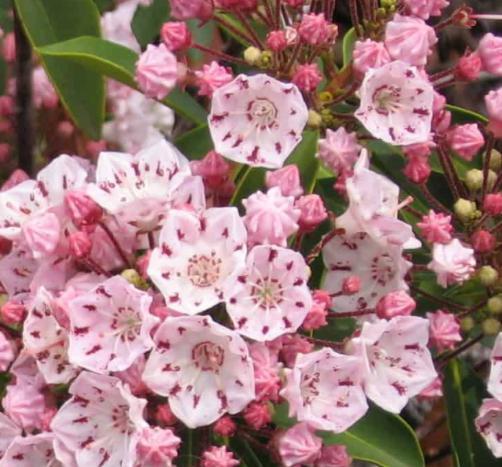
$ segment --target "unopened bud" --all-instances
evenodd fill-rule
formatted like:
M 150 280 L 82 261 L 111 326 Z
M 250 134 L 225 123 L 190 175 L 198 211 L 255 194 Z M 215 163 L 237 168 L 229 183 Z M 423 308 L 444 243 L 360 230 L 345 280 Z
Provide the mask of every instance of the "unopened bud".
M 499 275 L 496 269 L 491 266 L 486 265 L 480 268 L 478 272 L 478 277 L 483 286 L 489 287 L 493 285 L 498 281 Z
M 483 171 L 478 169 L 470 169 L 466 174 L 465 182 L 467 186 L 470 190 L 474 192 L 480 190 L 483 185 Z
M 475 202 L 463 198 L 459 198 L 454 205 L 454 211 L 458 218 L 464 223 L 468 223 L 474 220 L 478 217 L 477 215 L 477 211 Z
M 502 295 L 497 295 L 488 299 L 487 306 L 488 310 L 491 314 L 498 315 L 502 313 Z
M 92 248 L 92 242 L 89 236 L 86 232 L 81 231 L 74 233 L 69 236 L 69 248 L 71 253 L 73 257 L 77 259 L 81 259 L 85 258 L 91 254 Z
M 312 128 L 319 128 L 322 124 L 322 116 L 317 112 L 311 109 L 308 114 L 308 125 Z
M 257 48 L 252 46 L 247 48 L 244 52 L 244 60 L 250 65 L 256 65 L 260 59 L 262 52 Z
M 486 318 L 482 323 L 482 329 L 484 334 L 488 336 L 494 336 L 498 334 L 500 330 L 501 326 L 500 322 L 497 319 L 493 318 Z
M 476 324 L 474 319 L 472 317 L 468 316 L 461 320 L 460 325 L 463 332 L 469 332 L 474 328 L 475 324 Z
M 494 149 L 492 149 L 490 157 L 489 166 L 490 169 L 496 172 L 497 172 L 501 169 L 502 165 L 502 154 L 498 151 Z

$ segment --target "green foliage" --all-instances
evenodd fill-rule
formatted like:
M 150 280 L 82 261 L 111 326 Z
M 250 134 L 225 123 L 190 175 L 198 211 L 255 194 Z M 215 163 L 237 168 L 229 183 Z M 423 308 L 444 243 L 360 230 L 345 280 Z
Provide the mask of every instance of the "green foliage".
M 169 2 L 165 0 L 154 0 L 151 5 L 147 6 L 139 5 L 134 16 L 131 26 L 136 38 L 142 49 L 155 40 L 159 35 L 162 24 L 169 19 L 170 12 L 169 6 Z
M 356 29 L 352 28 L 348 30 L 343 39 L 342 49 L 343 59 L 343 65 L 346 66 L 352 61 L 352 56 L 354 48 L 355 43 L 357 40 L 357 35 L 355 30 Z
M 208 126 L 206 125 L 202 125 L 190 131 L 186 132 L 177 139 L 176 138 L 175 144 L 182 153 L 190 160 L 197 160 L 202 158 L 212 149 L 213 145 Z
M 28 37 L 34 48 L 40 47 L 71 39 L 83 35 L 100 37 L 99 21 L 99 12 L 93 0 L 74 0 L 70 1 L 50 0 L 15 0 L 15 5 Z M 101 134 L 101 127 L 104 117 L 105 96 L 104 89 L 104 80 L 96 71 L 87 68 L 81 64 L 63 59 L 55 56 L 43 56 L 42 63 L 69 114 L 78 126 L 90 137 L 94 139 L 99 139 Z

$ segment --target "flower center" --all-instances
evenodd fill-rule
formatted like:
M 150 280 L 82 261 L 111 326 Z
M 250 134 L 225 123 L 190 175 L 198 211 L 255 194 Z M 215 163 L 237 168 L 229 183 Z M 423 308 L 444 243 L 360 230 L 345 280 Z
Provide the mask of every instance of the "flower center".
M 193 255 L 188 261 L 187 274 L 189 279 L 194 286 L 203 288 L 212 286 L 213 284 L 217 282 L 220 277 L 222 260 L 216 257 L 216 253 L 213 251 L 209 256 L 205 255 Z
M 387 253 L 374 257 L 371 263 L 371 273 L 372 279 L 376 281 L 379 285 L 384 286 L 391 280 L 393 279 L 396 273 L 394 267 L 394 263 L 393 259 Z
M 265 98 L 258 98 L 255 100 L 250 102 L 248 106 L 248 115 L 249 119 L 255 123 L 255 125 L 261 129 L 270 128 L 274 125 L 277 117 L 277 109 L 275 105 L 269 100 Z
M 115 314 L 115 318 L 112 320 L 111 327 L 115 334 L 119 336 L 122 341 L 133 341 L 138 335 L 141 325 L 141 321 L 136 311 L 128 307 L 120 307 Z
M 395 87 L 387 85 L 383 85 L 375 90 L 373 97 L 373 101 L 375 105 L 375 109 L 377 113 L 387 116 L 391 113 L 398 111 L 401 105 L 400 100 L 401 95 L 400 92 L 400 88 Z
M 252 289 L 251 294 L 255 303 L 258 303 L 260 307 L 267 309 L 281 302 L 283 295 L 283 290 L 279 283 L 276 279 L 271 279 L 267 277 L 267 278 L 257 280 L 256 284 L 254 284 Z
M 315 372 L 311 374 L 305 374 L 303 375 L 300 388 L 303 400 L 304 406 L 310 404 L 314 398 L 316 398 L 320 393 L 318 386 L 320 382 L 320 372 Z
M 219 368 L 223 365 L 224 357 L 224 349 L 220 346 L 214 343 L 206 341 L 207 342 L 202 342 L 194 346 L 192 350 L 192 359 L 195 365 L 203 371 L 208 371 L 217 372 Z

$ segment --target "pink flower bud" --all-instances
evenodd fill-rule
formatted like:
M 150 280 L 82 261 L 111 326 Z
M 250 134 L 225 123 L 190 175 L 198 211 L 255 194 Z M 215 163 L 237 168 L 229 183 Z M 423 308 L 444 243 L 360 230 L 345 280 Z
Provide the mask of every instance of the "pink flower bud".
M 73 124 L 69 121 L 65 120 L 60 122 L 59 123 L 56 130 L 59 136 L 64 137 L 62 138 L 67 138 L 71 137 L 75 130 L 75 128 Z
M 164 43 L 171 51 L 175 51 L 184 50 L 190 47 L 192 42 L 192 35 L 190 30 L 185 22 L 167 22 L 163 24 L 161 31 L 161 38 Z
M 315 91 L 315 90 L 322 80 L 322 76 L 316 63 L 310 64 L 298 65 L 291 81 L 301 90 L 305 92 L 311 92 Z
M 342 287 L 342 292 L 346 295 L 352 295 L 358 293 L 360 289 L 361 284 L 361 280 L 359 276 L 349 276 L 343 280 Z
M 502 76 L 502 37 L 498 37 L 490 33 L 484 35 L 479 43 L 478 52 L 482 63 L 483 69 L 489 73 L 499 76 Z
M 354 61 L 353 66 L 356 73 L 361 77 L 368 71 L 374 68 L 378 68 L 388 63 L 390 63 L 391 59 L 383 42 L 376 42 L 370 39 L 367 39 L 363 41 L 360 40 L 355 43 L 353 54 L 353 59 Z
M 215 151 L 210 151 L 201 161 L 191 161 L 190 164 L 193 174 L 201 176 L 211 189 L 219 189 L 221 186 L 227 179 L 230 172 L 230 166 L 220 154 Z
M 72 234 L 68 237 L 70 251 L 73 257 L 77 259 L 81 259 L 85 258 L 89 256 L 92 250 L 92 242 L 88 234 L 84 231 L 80 231 Z
M 485 197 L 483 207 L 484 210 L 487 214 L 495 216 L 501 214 L 502 214 L 502 193 L 495 193 L 491 194 L 487 194 Z
M 103 211 L 102 208 L 83 192 L 74 190 L 76 191 L 70 191 L 65 194 L 65 204 L 72 220 L 78 227 L 85 225 L 95 225 L 100 221 L 103 215 Z
M 428 157 L 419 157 L 415 156 L 413 157 L 408 157 L 408 161 L 403 171 L 404 175 L 411 181 L 414 183 L 421 184 L 425 183 L 428 179 L 431 172 L 431 168 L 428 161 Z
M 453 348 L 457 342 L 461 342 L 462 338 L 460 334 L 460 325 L 455 315 L 439 310 L 434 313 L 427 313 L 427 317 L 429 320 L 430 343 L 439 351 Z
M 16 59 L 16 47 L 15 36 L 13 32 L 9 32 L 3 39 L 3 56 L 6 62 L 13 63 Z
M 486 230 L 477 230 L 471 237 L 471 243 L 475 251 L 481 253 L 486 253 L 491 251 L 495 248 L 496 244 L 496 240 L 495 236 Z
M 253 402 L 247 406 L 243 413 L 243 417 L 246 423 L 255 430 L 258 430 L 272 421 L 272 419 L 269 407 L 267 403 Z
M 171 429 L 165 429 L 157 427 L 146 427 L 141 430 L 138 435 L 138 441 L 136 447 L 136 451 L 139 464 L 147 465 L 153 467 L 160 467 L 173 465 L 173 460 L 178 456 L 178 448 L 182 440 L 176 436 Z
M 3 184 L 0 191 L 5 191 L 17 185 L 30 178 L 22 169 L 16 169 L 10 176 Z
M 325 307 L 325 308 L 329 308 L 331 305 L 332 300 L 330 295 L 327 291 L 320 289 L 313 291 L 312 297 L 315 302 Z
M 178 64 L 176 58 L 168 48 L 163 43 L 157 46 L 149 44 L 145 52 L 142 53 L 136 65 L 136 80 L 142 92 L 149 97 L 160 100 L 166 97 L 176 85 L 179 74 Z
M 427 143 L 418 143 L 403 147 L 403 151 L 408 158 L 412 158 L 419 157 L 426 158 L 430 156 L 431 152 L 431 145 L 433 148 L 434 144 L 429 142 Z
M 497 89 L 489 92 L 485 97 L 485 102 L 489 119 L 489 123 L 488 128 L 497 138 L 502 137 L 502 88 Z
M 10 365 L 14 360 L 16 356 L 15 349 L 13 344 L 6 336 L 3 332 L 0 332 L 0 372 L 4 372 L 7 371 Z
M 232 81 L 233 77 L 231 69 L 220 65 L 216 61 L 212 61 L 209 65 L 203 65 L 202 69 L 195 72 L 196 78 L 196 85 L 199 87 L 198 94 L 204 96 L 211 97 L 215 90 Z
M 240 463 L 234 456 L 232 452 L 227 450 L 226 446 L 211 446 L 202 454 L 202 458 L 201 467 L 234 467 L 239 465 Z
M 346 447 L 342 445 L 331 445 L 327 446 L 323 446 L 321 452 L 321 456 L 314 466 L 318 467 L 348 467 L 352 464 L 352 460 L 347 451 Z
M 485 141 L 483 135 L 476 124 L 464 124 L 462 125 L 457 125 L 450 129 L 447 135 L 447 141 L 450 147 L 464 160 L 471 161 L 474 157 L 484 145 Z
M 295 207 L 300 210 L 300 216 L 298 223 L 302 232 L 310 232 L 316 228 L 320 224 L 327 219 L 328 215 L 321 197 L 316 194 L 311 194 L 300 197 L 295 203 Z
M 107 146 L 107 142 L 104 140 L 90 140 L 92 141 L 87 141 L 85 144 L 85 150 L 88 155 L 92 158 L 96 158 L 102 152 L 106 150 Z
M 171 12 L 171 16 L 179 20 L 198 19 L 205 21 L 209 19 L 212 13 L 212 2 L 208 0 L 170 0 Z
M 403 0 L 403 3 L 406 8 L 406 11 L 414 16 L 420 17 L 425 20 L 428 20 L 430 16 L 440 16 L 442 13 L 442 9 L 448 6 L 449 3 L 448 0 Z
M 270 171 L 266 173 L 266 188 L 279 187 L 283 196 L 291 196 L 298 197 L 303 193 L 303 189 L 301 185 L 300 174 L 298 168 L 295 164 L 290 164 L 274 171 Z
M 301 422 L 286 431 L 280 438 L 278 442 L 278 447 L 282 462 L 285 467 L 292 467 L 298 465 L 314 465 L 316 461 L 321 455 L 322 439 L 317 436 L 314 429 L 305 422 Z
M 225 415 L 216 421 L 213 427 L 213 431 L 218 435 L 225 437 L 230 437 L 234 435 L 237 427 L 235 423 L 230 416 Z
M 281 30 L 277 30 L 275 31 L 271 31 L 267 36 L 266 42 L 267 46 L 271 51 L 276 52 L 280 52 L 286 49 L 288 45 L 288 41 L 287 40 L 285 31 Z
M 311 352 L 313 348 L 313 344 L 306 339 L 297 334 L 292 335 L 288 335 L 284 336 L 283 342 L 283 346 L 280 352 L 282 358 L 288 367 L 294 365 L 295 360 L 298 353 L 307 353 Z
M 155 415 L 155 419 L 159 425 L 164 426 L 171 426 L 177 423 L 178 419 L 173 413 L 167 403 L 163 404 L 159 404 L 156 409 Z
M 23 322 L 26 315 L 26 310 L 23 304 L 16 302 L 12 301 L 8 301 L 1 307 L 0 312 L 1 317 L 4 322 L 9 325 L 17 325 Z
M 310 310 L 309 311 L 302 324 L 303 329 L 309 331 L 318 329 L 323 326 L 327 324 L 326 318 L 328 313 L 326 308 L 330 305 L 331 301 L 331 297 L 324 291 L 321 290 L 314 292 L 313 297 L 314 300 Z
M 431 243 L 440 243 L 445 244 L 449 243 L 452 237 L 451 234 L 453 230 L 451 223 L 451 216 L 440 213 L 436 213 L 432 210 L 430 210 L 428 215 L 423 216 L 421 222 L 417 223 L 417 226 L 426 240 Z
M 15 105 L 14 100 L 11 96 L 5 95 L 1 96 L 0 97 L 0 115 L 4 117 L 9 117 L 13 115 L 14 115 L 15 109 Z
M 298 29 L 300 37 L 305 43 L 312 45 L 319 46 L 327 44 L 333 37 L 333 33 L 331 28 L 323 13 L 318 14 L 312 13 L 310 14 L 304 14 Z
M 390 319 L 396 316 L 406 316 L 411 314 L 416 309 L 416 301 L 408 295 L 405 291 L 396 291 L 387 294 L 378 301 L 376 308 L 376 313 L 379 318 L 384 319 Z
M 36 385 L 27 383 L 21 380 L 16 384 L 8 385 L 5 397 L 3 398 L 2 403 L 6 415 L 14 421 L 19 426 L 29 432 L 42 428 L 42 419 L 46 409 L 46 405 L 44 397 Z
M 482 68 L 482 63 L 481 59 L 477 53 L 469 53 L 460 58 L 457 64 L 455 71 L 455 75 L 459 80 L 468 81 L 473 81 L 478 79 Z

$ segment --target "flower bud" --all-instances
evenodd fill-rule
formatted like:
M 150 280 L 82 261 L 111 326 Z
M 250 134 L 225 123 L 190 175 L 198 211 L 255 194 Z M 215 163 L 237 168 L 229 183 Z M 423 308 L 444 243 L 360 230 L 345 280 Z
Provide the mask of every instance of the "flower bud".
M 267 172 L 265 181 L 267 188 L 271 188 L 275 186 L 279 187 L 283 196 L 290 196 L 297 197 L 303 194 L 303 190 L 301 183 L 299 169 L 295 164 L 289 164 L 277 170 Z
M 93 225 L 99 222 L 103 216 L 103 212 L 102 208 L 83 192 L 74 190 L 66 193 L 65 196 L 65 202 L 66 206 L 69 211 L 72 221 L 79 227 L 86 225 Z
M 490 169 L 496 172 L 497 172 L 501 169 L 502 165 L 502 154 L 498 151 L 496 149 L 492 149 L 490 157 L 489 166 Z
M 224 437 L 229 437 L 234 435 L 237 428 L 235 423 L 230 416 L 226 415 L 216 421 L 213 427 L 213 431 L 217 434 Z
M 389 293 L 380 299 L 376 307 L 376 313 L 379 318 L 384 319 L 390 319 L 396 316 L 406 316 L 411 314 L 416 307 L 416 303 L 414 299 L 409 296 L 405 291 L 397 291 Z
M 475 320 L 472 317 L 468 316 L 461 320 L 460 326 L 462 331 L 466 333 L 470 332 L 474 327 L 476 323 L 475 324 Z
M 496 336 L 499 332 L 501 328 L 501 324 L 500 323 L 497 319 L 493 318 L 486 318 L 482 323 L 482 329 L 483 333 L 487 336 Z
M 361 283 L 360 277 L 358 276 L 349 276 L 343 280 L 342 287 L 342 292 L 346 295 L 352 295 L 358 293 L 360 289 Z
M 494 193 L 490 194 L 487 194 L 484 199 L 483 208 L 486 213 L 490 215 L 496 216 L 497 215 L 502 214 L 502 193 Z
M 454 205 L 454 211 L 457 216 L 463 223 L 467 223 L 471 221 L 476 218 L 477 211 L 475 202 L 463 198 L 459 198 Z
M 455 75 L 459 80 L 468 81 L 473 81 L 478 79 L 482 68 L 482 61 L 477 53 L 469 53 L 460 58 L 457 64 L 455 71 Z
M 471 242 L 473 247 L 476 252 L 485 253 L 491 251 L 495 248 L 496 244 L 496 240 L 495 236 L 486 230 L 478 230 L 473 234 L 471 238 Z
M 470 169 L 466 174 L 465 182 L 467 186 L 471 191 L 475 192 L 481 189 L 483 185 L 483 181 L 484 179 L 483 175 L 483 171 L 478 169 Z
M 287 48 L 288 44 L 285 32 L 282 30 L 278 30 L 276 31 L 272 31 L 267 35 L 266 44 L 269 49 L 275 52 L 280 52 Z
M 258 430 L 272 421 L 270 409 L 267 403 L 253 402 L 246 407 L 243 413 L 244 419 L 249 426 L 255 430 Z
M 486 266 L 482 266 L 479 270 L 477 275 L 480 281 L 484 286 L 489 287 L 495 284 L 499 278 L 499 274 L 497 270 L 491 266 L 487 265 Z
M 84 231 L 80 231 L 70 235 L 68 241 L 69 239 L 69 248 L 71 253 L 73 257 L 77 259 L 81 259 L 85 258 L 89 256 L 92 250 L 92 242 L 88 234 Z
M 311 194 L 300 197 L 295 204 L 295 208 L 300 209 L 300 216 L 298 221 L 301 231 L 306 232 L 310 232 L 316 228 L 320 224 L 327 219 L 328 215 L 324 203 L 319 195 L 315 194 Z
M 502 312 L 502 295 L 499 294 L 488 299 L 487 304 L 488 311 L 492 314 L 497 315 L 501 314 Z
M 308 114 L 308 121 L 307 123 L 310 127 L 315 129 L 320 127 L 322 124 L 322 116 L 317 112 L 311 109 Z
M 301 90 L 305 92 L 313 92 L 322 81 L 322 76 L 316 63 L 309 64 L 299 65 L 296 70 L 292 78 L 292 82 Z
M 6 324 L 11 325 L 17 325 L 21 323 L 24 319 L 26 314 L 26 310 L 23 304 L 16 302 L 12 301 L 8 301 L 1 307 L 0 311 L 0 315 L 2 319 Z
M 190 47 L 192 40 L 192 36 L 190 30 L 185 22 L 167 22 L 163 24 L 161 31 L 161 36 L 162 40 L 171 51 L 177 51 L 186 49 Z
M 258 48 L 251 46 L 244 51 L 244 59 L 248 64 L 252 66 L 257 64 L 260 59 L 262 53 Z

